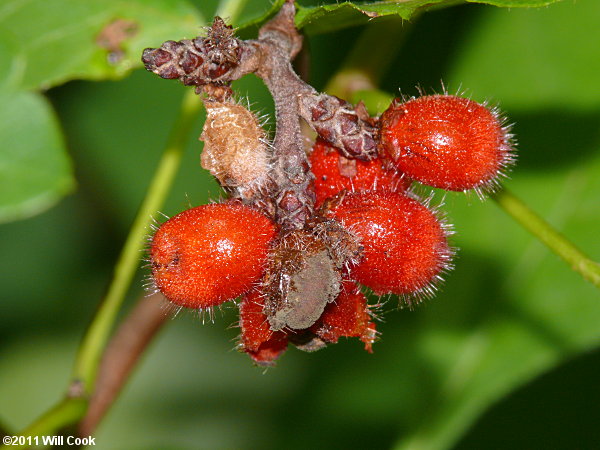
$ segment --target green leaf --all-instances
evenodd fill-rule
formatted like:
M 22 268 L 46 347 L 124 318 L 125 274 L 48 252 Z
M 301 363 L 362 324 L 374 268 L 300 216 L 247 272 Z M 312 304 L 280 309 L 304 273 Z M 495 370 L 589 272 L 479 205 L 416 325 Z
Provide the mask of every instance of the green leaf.
M 27 89 L 46 89 L 72 79 L 100 79 L 121 77 L 140 64 L 141 51 L 146 47 L 158 45 L 165 40 L 195 37 L 204 21 L 196 9 L 184 0 L 140 0 L 132 1 L 110 0 L 55 0 L 51 2 L 40 0 L 25 1 L 9 0 L 0 7 L 0 46 L 13 48 L 14 62 L 10 74 L 15 86 Z
M 445 80 L 454 86 L 461 85 L 477 91 L 492 94 L 504 107 L 526 109 L 533 107 L 560 108 L 597 108 L 600 104 L 600 90 L 598 86 L 598 75 L 600 71 L 600 61 L 597 50 L 600 39 L 600 28 L 597 21 L 600 16 L 600 2 L 593 0 L 583 0 L 576 2 L 566 2 L 541 10 L 514 10 L 509 14 L 494 15 L 494 10 L 482 11 L 483 17 L 469 32 L 457 57 L 453 62 L 452 77 Z
M 0 223 L 30 216 L 40 212 L 51 206 L 74 187 L 71 164 L 66 154 L 58 123 L 50 106 L 40 94 L 0 90 L 0 103 L 3 107 L 0 111 L 0 140 L 3 144 L 0 150 Z
M 241 37 L 247 39 L 252 37 L 256 37 L 258 29 L 278 12 L 286 0 L 276 0 L 271 4 L 270 8 L 265 7 L 264 11 L 253 18 L 249 19 L 241 24 L 239 28 L 236 29 L 236 33 Z
M 177 39 L 196 36 L 205 19 L 185 0 L 88 1 L 58 0 L 51 2 L 40 0 L 25 1 L 9 0 L 0 7 L 0 84 L 3 99 L 2 120 L 0 127 L 0 141 L 10 143 L 0 151 L 2 182 L 0 197 L 0 221 L 12 220 L 32 215 L 52 205 L 74 185 L 70 166 L 53 112 L 42 97 L 25 91 L 35 89 L 46 89 L 73 79 L 101 79 L 122 77 L 132 69 L 141 65 L 140 58 L 143 48 L 156 45 L 168 39 Z
M 296 18 L 296 25 L 310 34 L 324 33 L 348 27 L 364 24 L 373 19 L 393 15 L 409 21 L 417 12 L 435 7 L 451 6 L 460 3 L 455 0 L 400 0 L 398 1 L 391 1 L 367 3 L 344 2 L 317 6 L 307 7 L 298 6 L 298 12 Z M 469 2 L 485 3 L 497 6 L 512 7 L 536 7 L 545 6 L 561 0 L 491 0 L 487 1 L 465 0 Z
M 542 7 L 547 6 L 551 4 L 559 2 L 564 0 L 466 0 L 467 2 L 474 3 L 479 3 L 492 5 L 500 7 Z
M 446 0 L 410 0 L 402 3 L 379 2 L 364 4 L 357 4 L 348 2 L 310 7 L 299 7 L 296 17 L 296 25 L 310 34 L 324 33 L 348 27 L 364 24 L 373 19 L 385 16 L 395 15 L 407 20 L 421 8 L 435 4 L 450 3 Z

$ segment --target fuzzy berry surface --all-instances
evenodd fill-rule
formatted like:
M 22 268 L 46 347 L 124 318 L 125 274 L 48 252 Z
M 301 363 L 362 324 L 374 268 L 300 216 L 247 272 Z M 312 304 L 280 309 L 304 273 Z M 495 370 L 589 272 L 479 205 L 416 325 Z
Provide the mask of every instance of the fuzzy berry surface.
M 315 177 L 314 184 L 316 199 L 316 207 L 320 206 L 326 199 L 333 197 L 343 190 L 353 191 L 374 190 L 384 190 L 401 191 L 407 189 L 411 182 L 408 178 L 404 177 L 395 170 L 385 169 L 383 160 L 378 158 L 368 161 L 363 161 L 345 158 L 337 149 L 322 138 L 318 138 L 313 146 L 310 158 L 311 170 Z
M 484 190 L 494 187 L 497 178 L 512 161 L 510 135 L 497 111 L 469 99 L 450 95 L 434 95 L 415 98 L 405 102 L 397 98 L 380 118 L 380 148 L 401 172 L 424 184 L 448 190 L 459 191 L 474 189 Z
M 259 212 L 238 202 L 203 205 L 185 211 L 171 218 L 160 227 L 153 237 L 150 249 L 150 256 L 153 278 L 158 289 L 172 302 L 180 306 L 192 308 L 210 308 L 245 293 L 262 275 L 266 262 L 270 242 L 276 234 L 276 227 L 269 219 Z
M 401 295 L 408 294 L 427 295 L 432 293 L 433 287 L 443 271 L 448 268 L 452 253 L 447 241 L 447 232 L 444 226 L 432 211 L 416 200 L 400 193 L 390 192 L 361 192 L 347 194 L 337 206 L 329 212 L 330 216 L 338 220 L 347 228 L 358 236 L 364 249 L 362 258 L 351 271 L 351 275 L 359 282 L 370 288 L 378 295 L 390 293 Z
M 246 353 L 259 365 L 272 365 L 275 360 L 287 349 L 288 341 L 287 335 L 282 331 L 272 331 L 269 326 L 266 315 L 263 313 L 264 303 L 264 299 L 261 293 L 255 289 L 245 294 L 240 304 L 240 309 L 239 324 L 241 331 L 240 342 L 239 346 L 240 350 Z

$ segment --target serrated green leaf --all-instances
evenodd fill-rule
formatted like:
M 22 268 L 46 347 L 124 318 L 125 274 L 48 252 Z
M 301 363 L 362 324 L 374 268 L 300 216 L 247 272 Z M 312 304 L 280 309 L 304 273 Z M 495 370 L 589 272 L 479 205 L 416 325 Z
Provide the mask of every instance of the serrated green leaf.
M 66 154 L 58 123 L 51 108 L 45 99 L 40 95 L 32 93 L 0 90 L 0 141 L 3 145 L 0 149 L 0 222 L 15 220 L 36 214 L 51 206 L 74 187 L 74 180 L 70 161 Z
M 159 44 L 168 39 L 178 39 L 196 36 L 204 20 L 186 0 L 137 0 L 133 1 L 111 0 L 57 0 L 50 2 L 43 0 L 22 1 L 9 0 L 0 7 L 0 23 L 2 46 L 14 46 L 14 57 L 19 63 L 13 66 L 11 74 L 15 86 L 26 89 L 46 89 L 72 79 L 103 79 L 123 76 L 133 68 L 141 65 L 140 58 L 143 48 Z

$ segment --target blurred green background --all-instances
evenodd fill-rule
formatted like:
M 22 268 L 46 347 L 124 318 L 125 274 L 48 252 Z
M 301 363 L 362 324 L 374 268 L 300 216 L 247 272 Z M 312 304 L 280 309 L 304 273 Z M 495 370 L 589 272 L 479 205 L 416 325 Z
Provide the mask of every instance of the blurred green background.
M 492 201 L 480 202 L 476 197 L 449 193 L 444 200 L 449 221 L 455 225 L 456 266 L 437 296 L 413 310 L 397 310 L 397 299 L 389 298 L 373 355 L 366 354 L 357 340 L 347 340 L 311 355 L 291 348 L 272 370 L 253 367 L 248 357 L 234 352 L 237 318 L 233 307 L 225 307 L 213 324 L 202 324 L 196 314 L 182 311 L 158 336 L 98 431 L 95 448 L 391 448 L 430 449 L 530 448 L 577 449 L 597 448 L 599 443 L 600 293 L 505 215 Z M 60 121 L 77 179 L 77 189 L 50 209 L 34 217 L 0 225 L 2 312 L 0 319 L 0 424 L 13 431 L 23 428 L 60 398 L 67 384 L 77 345 L 105 290 L 116 259 L 176 117 L 185 88 L 139 69 L 116 81 L 69 81 L 45 92 Z M 519 161 L 506 185 L 592 257 L 600 260 L 600 27 L 600 3 L 594 0 L 565 1 L 542 9 L 506 9 L 470 4 L 424 13 L 409 26 L 381 87 L 386 91 L 415 95 L 417 84 L 428 91 L 440 89 L 442 79 L 451 92 L 461 89 L 476 100 L 499 103 L 510 119 L 519 143 Z M 199 166 L 201 119 L 191 136 L 181 171 L 162 212 L 169 215 L 220 196 L 219 188 Z M 336 71 L 363 28 L 359 26 L 331 33 L 307 36 L 311 83 L 319 90 Z M 272 112 L 269 94 L 258 79 L 250 75 L 236 84 L 237 92 L 249 97 L 255 111 Z M 252 1 L 243 12 L 240 22 L 269 8 L 269 1 Z M 127 310 L 143 292 L 141 286 L 145 272 L 141 269 L 126 303 Z M 195 2 L 200 11 L 210 18 L 218 2 Z

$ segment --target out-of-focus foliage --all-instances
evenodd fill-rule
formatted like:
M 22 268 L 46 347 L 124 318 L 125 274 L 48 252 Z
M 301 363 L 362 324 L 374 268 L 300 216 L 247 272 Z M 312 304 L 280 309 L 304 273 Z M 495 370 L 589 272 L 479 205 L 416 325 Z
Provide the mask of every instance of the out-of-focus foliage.
M 356 341 L 343 342 L 314 354 L 291 351 L 265 373 L 231 350 L 238 330 L 228 326 L 237 321 L 234 308 L 227 308 L 215 323 L 202 325 L 196 315 L 183 313 L 167 324 L 98 433 L 96 448 L 592 448 L 598 441 L 600 294 L 512 221 L 492 203 L 459 194 L 445 196 L 448 220 L 456 225 L 454 243 L 461 249 L 440 295 L 412 311 L 395 311 L 396 299 L 385 304 L 385 322 L 378 324 L 382 337 L 369 356 Z M 65 138 L 59 135 L 45 98 L 24 88 L 54 85 L 79 75 L 60 76 L 51 61 L 23 79 L 34 80 L 19 86 L 18 74 L 29 73 L 27 67 L 1 65 L 7 71 L 5 91 L 24 100 L 3 104 L 1 129 L 25 137 L 3 140 L 1 154 L 24 156 L 42 143 L 61 157 L 39 161 L 42 170 L 60 166 L 57 196 L 72 186 L 71 167 L 76 168 L 77 190 L 44 215 L 0 226 L 3 314 L 0 315 L 0 423 L 19 430 L 62 395 L 79 338 L 94 312 L 130 223 L 142 198 L 178 109 L 184 88 L 138 69 L 125 79 L 105 82 L 75 81 L 48 90 Z M 600 16 L 600 4 L 594 0 L 562 2 L 543 9 L 506 9 L 472 4 L 422 13 L 407 31 L 381 88 L 415 95 L 417 84 L 430 93 L 443 79 L 451 92 L 461 89 L 477 100 L 497 101 L 515 124 L 520 160 L 506 185 L 561 230 L 592 257 L 600 259 L 600 96 L 597 87 L 600 33 L 594 19 Z M 141 28 L 132 47 L 123 47 L 131 62 L 143 46 L 155 46 L 161 39 L 189 37 L 205 24 L 193 21 L 212 16 L 216 2 L 113 2 L 121 11 L 137 11 L 140 5 L 178 5 L 187 22 L 165 13 L 160 31 Z M 218 187 L 199 166 L 199 119 L 181 171 L 163 212 L 169 215 L 219 197 Z M 312 80 L 320 89 L 341 63 L 363 28 L 354 28 L 308 36 Z M 235 84 L 257 109 L 272 112 L 272 103 L 262 83 L 252 75 Z M 106 51 L 94 46 L 97 31 L 90 31 L 84 52 L 96 69 L 106 63 Z M 239 24 L 258 17 L 270 8 L 270 1 L 249 2 Z M 78 31 L 97 16 L 112 20 L 122 17 L 117 13 L 82 14 L 71 26 Z M 44 2 L 72 14 L 65 4 L 79 4 L 73 11 L 93 8 L 96 2 Z M 0 7 L 0 22 L 20 3 L 10 1 Z M 32 30 L 42 15 L 25 15 L 23 28 Z M 316 1 L 299 3 L 317 15 Z M 140 281 L 131 292 L 131 301 L 141 294 Z M 63 139 L 71 157 L 71 165 L 64 156 Z M 46 41 L 44 61 L 53 47 Z M 154 10 L 145 16 L 162 17 Z
M 0 151 L 0 222 L 13 220 L 39 213 L 56 202 L 74 186 L 73 173 L 60 134 L 59 125 L 44 98 L 29 91 L 36 89 L 47 89 L 73 79 L 103 79 L 121 77 L 140 64 L 139 56 L 144 47 L 159 44 L 167 39 L 179 39 L 196 34 L 198 23 L 204 22 L 203 15 L 185 0 L 84 1 L 60 0 L 49 2 L 41 0 L 28 1 L 8 0 L 0 8 L 0 137 L 3 147 Z

